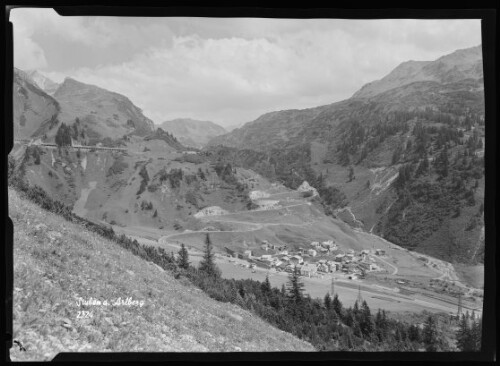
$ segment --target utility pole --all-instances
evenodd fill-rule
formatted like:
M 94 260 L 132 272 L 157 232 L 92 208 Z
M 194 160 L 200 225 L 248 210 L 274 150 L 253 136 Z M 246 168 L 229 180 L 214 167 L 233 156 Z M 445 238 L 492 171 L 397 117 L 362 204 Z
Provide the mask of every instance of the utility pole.
M 359 305 L 361 305 L 361 304 L 363 301 L 363 299 L 361 295 L 361 289 L 359 284 L 358 287 L 358 296 L 357 300 Z
M 459 318 L 460 318 L 460 317 L 462 313 L 462 295 L 463 294 L 459 293 L 458 306 L 458 310 L 457 314 Z
M 334 277 L 332 274 L 331 289 L 331 295 L 333 298 L 335 293 L 334 290 Z

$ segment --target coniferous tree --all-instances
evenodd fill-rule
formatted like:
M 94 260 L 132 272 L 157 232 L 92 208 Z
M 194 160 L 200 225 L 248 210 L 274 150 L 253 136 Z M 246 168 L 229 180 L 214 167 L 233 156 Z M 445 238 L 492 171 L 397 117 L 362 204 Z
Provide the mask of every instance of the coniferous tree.
M 242 299 L 245 298 L 246 291 L 245 290 L 243 284 L 243 282 L 239 282 L 238 291 L 239 294 Z
M 178 265 L 180 268 L 187 269 L 189 268 L 189 255 L 187 250 L 185 247 L 184 242 L 183 244 L 182 242 L 181 247 L 178 253 Z
M 55 138 L 55 142 L 58 147 L 65 146 L 70 146 L 72 145 L 71 140 L 71 131 L 69 126 L 68 126 L 64 123 L 62 123 L 58 130 L 57 130 Z
M 263 293 L 263 294 L 267 295 L 271 293 L 271 285 L 269 280 L 269 276 L 267 274 L 266 277 L 264 281 L 261 285 L 261 289 Z
M 303 298 L 304 284 L 300 280 L 299 276 L 300 272 L 297 266 L 295 266 L 293 272 L 289 275 L 288 292 L 288 297 L 291 302 L 295 304 L 298 304 L 302 302 Z
M 472 321 L 473 321 L 471 329 L 473 344 L 473 351 L 481 351 L 482 330 L 482 317 L 481 317 L 477 320 L 473 317 Z
M 283 283 L 280 291 L 280 292 L 283 297 L 286 296 L 286 289 L 284 284 Z
M 41 160 L 40 156 L 40 152 L 38 148 L 36 147 L 35 147 L 32 154 L 34 158 L 34 164 L 39 165 L 40 165 Z
M 370 309 L 366 301 L 363 301 L 361 308 L 360 324 L 361 330 L 362 331 L 364 335 L 369 336 L 373 333 L 374 329 L 374 325 Z
M 423 340 L 427 352 L 434 352 L 438 351 L 438 345 L 437 326 L 436 319 L 431 314 L 427 319 L 424 326 L 423 333 Z
M 324 298 L 324 305 L 327 310 L 330 310 L 332 306 L 332 302 L 331 297 L 329 293 L 327 293 Z
M 426 153 L 425 152 L 422 160 L 419 164 L 415 173 L 415 177 L 418 177 L 427 173 L 429 169 L 429 165 L 428 158 Z
M 354 316 L 357 317 L 358 317 L 360 311 L 359 310 L 359 304 L 357 300 L 356 300 L 354 304 L 353 311 Z
M 335 312 L 341 317 L 343 312 L 343 306 L 341 302 L 338 297 L 338 294 L 335 294 L 333 299 L 332 302 L 332 307 Z
M 348 182 L 350 182 L 355 179 L 354 170 L 352 166 L 350 166 L 349 169 L 348 178 Z
M 469 319 L 463 314 L 462 314 L 456 336 L 457 346 L 460 350 L 464 352 L 471 351 L 473 348 L 472 344 L 473 340 L 472 337 L 472 333 L 469 324 Z
M 449 164 L 447 147 L 445 145 L 434 161 L 434 167 L 436 171 L 439 175 L 441 177 L 446 177 L 448 174 L 449 168 Z
M 208 233 L 207 232 L 205 242 L 205 249 L 202 260 L 199 265 L 199 270 L 206 272 L 210 276 L 220 277 L 220 272 L 216 265 L 214 261 L 214 255 L 212 251 L 212 244 Z
M 411 325 L 409 329 L 408 336 L 410 341 L 415 342 L 420 342 L 421 340 L 420 330 L 418 326 L 412 325 Z

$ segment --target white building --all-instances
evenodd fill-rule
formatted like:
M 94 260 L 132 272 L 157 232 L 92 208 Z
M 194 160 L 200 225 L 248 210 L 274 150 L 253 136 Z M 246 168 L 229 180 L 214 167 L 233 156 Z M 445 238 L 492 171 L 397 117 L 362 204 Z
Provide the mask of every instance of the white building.
M 302 275 L 310 277 L 317 272 L 318 269 L 316 265 L 308 263 L 302 266 L 300 270 Z
M 314 196 L 318 195 L 318 193 L 316 189 L 314 187 L 310 186 L 308 182 L 306 181 L 304 181 L 297 189 L 298 192 L 312 192 L 313 197 Z
M 310 256 L 315 257 L 317 255 L 317 251 L 313 249 L 309 249 L 307 252 Z

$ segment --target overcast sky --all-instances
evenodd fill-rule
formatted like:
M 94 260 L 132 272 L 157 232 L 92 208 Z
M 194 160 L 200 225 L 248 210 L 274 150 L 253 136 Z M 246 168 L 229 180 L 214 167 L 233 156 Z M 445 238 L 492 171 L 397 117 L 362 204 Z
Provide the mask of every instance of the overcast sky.
M 10 13 L 14 27 L 14 65 L 22 70 L 37 69 L 58 83 L 68 76 L 83 82 L 96 85 L 125 95 L 156 123 L 175 118 L 191 118 L 212 121 L 227 126 L 250 121 L 267 112 L 285 109 L 301 109 L 335 102 L 348 98 L 364 84 L 383 77 L 402 62 L 409 60 L 433 60 L 454 50 L 476 46 L 481 43 L 480 20 L 344 20 L 326 19 L 188 18 L 62 17 L 50 9 L 15 9 Z

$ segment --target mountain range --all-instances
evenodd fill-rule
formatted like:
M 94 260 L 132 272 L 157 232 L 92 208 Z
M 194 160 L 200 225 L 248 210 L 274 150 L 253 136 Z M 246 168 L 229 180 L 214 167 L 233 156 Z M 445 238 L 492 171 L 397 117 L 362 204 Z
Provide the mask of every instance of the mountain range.
M 222 127 L 210 121 L 202 121 L 186 118 L 179 118 L 174 120 L 164 121 L 159 125 L 162 129 L 171 133 L 178 138 L 180 142 L 186 146 L 201 148 L 211 139 L 215 137 L 226 133 L 227 131 Z
M 352 226 L 381 236 L 401 246 L 447 260 L 463 263 L 481 263 L 484 243 L 481 202 L 484 198 L 484 149 L 484 95 L 481 46 L 457 51 L 433 61 L 410 61 L 397 66 L 388 76 L 364 86 L 349 99 L 313 108 L 272 112 L 229 132 L 212 122 L 181 119 L 163 122 L 158 129 L 126 96 L 67 78 L 52 92 L 54 85 L 32 72 L 14 71 L 14 130 L 16 138 L 39 138 L 53 142 L 63 123 L 71 127 L 72 138 L 80 143 L 93 145 L 99 142 L 128 149 L 134 152 L 125 154 L 88 152 L 67 155 L 51 152 L 34 153 L 28 148 L 25 153 L 29 179 L 88 217 L 127 226 L 197 227 L 192 216 L 204 208 L 216 206 L 226 211 L 241 210 L 251 206 L 249 181 L 256 179 L 283 185 L 295 191 L 305 180 L 319 192 L 321 207 L 325 214 L 345 221 Z M 203 148 L 203 152 L 193 155 L 182 153 L 191 147 Z M 40 85 L 51 90 L 52 95 L 41 89 Z
M 482 50 L 480 45 L 475 47 L 466 49 L 458 50 L 448 55 L 443 56 L 434 61 L 408 61 L 401 64 L 385 77 L 377 81 L 372 82 L 365 85 L 353 95 L 353 98 L 368 98 L 392 89 L 415 82 L 430 81 L 438 82 L 444 84 L 470 79 L 478 80 L 483 78 L 482 63 Z
M 338 190 L 337 204 L 331 207 L 335 214 L 353 225 L 378 234 L 400 245 L 450 260 L 464 262 L 480 260 L 483 243 L 481 237 L 482 224 L 476 219 L 484 193 L 484 161 L 480 158 L 484 144 L 484 93 L 481 46 L 456 51 L 432 61 L 411 61 L 401 64 L 385 77 L 364 86 L 349 99 L 327 105 L 300 110 L 287 110 L 268 113 L 241 127 L 211 140 L 206 148 L 219 158 L 231 161 L 295 188 L 305 179 L 317 180 L 317 185 L 331 186 Z M 433 161 L 438 164 L 443 149 L 446 149 L 446 162 L 450 170 L 444 177 L 437 174 Z M 406 167 L 410 173 L 409 183 L 402 189 L 396 187 L 400 171 Z M 417 171 L 424 158 L 432 164 L 424 175 Z M 450 203 L 440 202 L 444 197 L 453 197 L 451 201 L 463 211 L 458 216 Z M 452 192 L 450 186 L 463 179 L 460 185 L 460 196 Z M 466 204 L 465 194 L 478 198 Z

